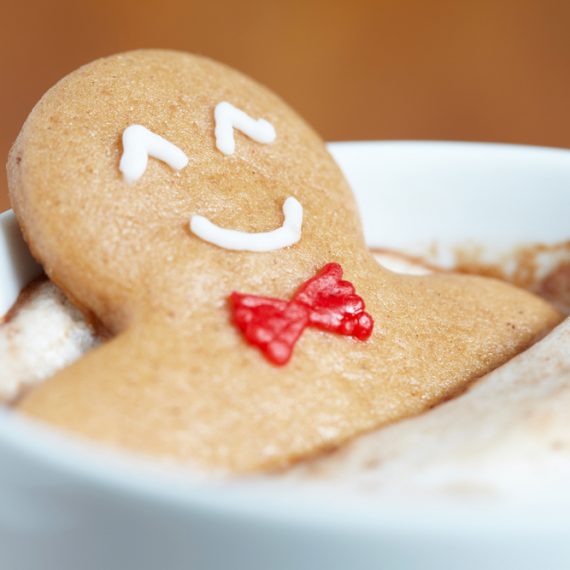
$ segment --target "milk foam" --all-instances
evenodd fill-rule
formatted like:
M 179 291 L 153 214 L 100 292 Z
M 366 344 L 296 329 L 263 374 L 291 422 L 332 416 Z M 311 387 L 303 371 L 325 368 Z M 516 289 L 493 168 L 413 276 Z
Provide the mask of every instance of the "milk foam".
M 26 389 L 36 385 L 62 368 L 70 364 L 100 342 L 85 321 L 81 313 L 71 304 L 54 284 L 46 280 L 34 288 L 16 307 L 13 315 L 8 321 L 0 326 L 0 401 L 8 402 L 16 398 Z

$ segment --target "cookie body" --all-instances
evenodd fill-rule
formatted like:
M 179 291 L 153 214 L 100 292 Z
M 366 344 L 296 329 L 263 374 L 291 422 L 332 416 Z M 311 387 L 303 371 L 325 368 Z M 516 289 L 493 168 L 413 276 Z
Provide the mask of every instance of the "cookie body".
M 473 380 L 514 356 L 560 320 L 560 314 L 539 298 L 498 281 L 472 277 L 441 275 L 414 277 L 396 275 L 378 266 L 366 250 L 355 203 L 343 175 L 314 131 L 274 94 L 234 70 L 199 56 L 167 51 L 136 51 L 95 61 L 66 77 L 48 92 L 30 114 L 9 156 L 8 170 L 11 199 L 26 239 L 48 274 L 80 308 L 113 335 L 113 339 L 59 373 L 22 400 L 21 412 L 85 437 L 143 453 L 172 458 L 204 468 L 246 472 L 279 467 L 337 445 L 364 431 L 420 412 L 457 393 Z M 231 321 L 227 298 L 235 291 L 289 300 L 301 284 L 330 262 L 339 263 L 375 320 L 374 332 L 366 342 L 313 329 L 305 330 L 288 365 L 276 367 L 248 344 Z M 293 196 L 303 207 L 302 235 L 294 245 L 271 251 L 231 251 L 199 238 L 188 225 L 192 216 L 206 217 L 220 227 L 247 232 L 269 232 L 283 225 L 282 205 Z M 151 156 L 141 177 L 129 183 L 121 173 L 122 135 L 130 125 L 142 125 L 185 152 L 188 165 L 178 170 Z M 236 130 L 234 154 L 224 154 L 216 145 L 215 108 L 225 100 L 251 117 L 265 119 L 275 130 L 275 142 L 263 144 Z

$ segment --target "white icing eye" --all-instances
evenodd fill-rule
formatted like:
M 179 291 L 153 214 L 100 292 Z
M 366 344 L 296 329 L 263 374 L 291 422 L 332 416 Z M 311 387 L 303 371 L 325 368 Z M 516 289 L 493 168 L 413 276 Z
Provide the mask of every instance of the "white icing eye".
M 228 102 L 219 102 L 215 109 L 215 135 L 217 148 L 225 155 L 233 155 L 235 148 L 234 129 L 237 129 L 249 137 L 257 142 L 266 144 L 274 141 L 276 137 L 274 126 L 264 119 L 255 120 L 245 113 Z
M 141 125 L 134 124 L 126 128 L 122 135 L 123 153 L 120 162 L 119 168 L 126 182 L 132 183 L 138 180 L 144 173 L 146 169 L 149 155 L 164 162 L 177 171 L 187 166 L 188 158 L 181 149 L 172 143 Z
M 190 221 L 190 230 L 204 241 L 225 249 L 232 250 L 258 252 L 266 252 L 281 249 L 295 244 L 300 241 L 303 221 L 303 206 L 293 197 L 288 197 L 283 206 L 284 221 L 281 227 L 268 232 L 253 233 L 221 228 L 203 216 L 193 216 Z

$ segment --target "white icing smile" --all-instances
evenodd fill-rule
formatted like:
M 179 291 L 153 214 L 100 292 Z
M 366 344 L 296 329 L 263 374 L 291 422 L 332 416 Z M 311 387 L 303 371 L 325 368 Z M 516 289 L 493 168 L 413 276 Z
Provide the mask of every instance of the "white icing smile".
M 301 234 L 303 218 L 303 206 L 293 197 L 289 197 L 283 204 L 284 221 L 282 226 L 272 231 L 255 233 L 226 229 L 216 225 L 203 216 L 193 216 L 190 221 L 190 230 L 204 241 L 225 249 L 232 250 L 258 252 L 266 252 L 281 249 L 296 244 L 301 238 Z
M 235 146 L 234 129 L 239 130 L 253 140 L 260 143 L 266 144 L 274 142 L 276 135 L 273 125 L 263 119 L 255 120 L 245 113 L 228 102 L 224 101 L 219 103 L 215 109 L 215 135 L 217 148 L 225 155 L 232 155 L 235 150 Z
M 300 241 L 303 221 L 303 206 L 294 198 L 289 196 L 283 205 L 284 220 L 282 226 L 272 231 L 255 233 L 222 228 L 203 216 L 196 215 L 192 217 L 189 224 L 192 232 L 204 241 L 225 249 L 238 251 L 267 252 L 291 246 Z M 122 135 L 123 151 L 119 167 L 127 183 L 132 183 L 141 178 L 146 169 L 149 156 L 164 162 L 177 171 L 187 167 L 189 159 L 179 147 L 141 125 L 133 124 L 126 128 Z M 275 129 L 269 122 L 263 119 L 256 120 L 224 100 L 215 107 L 215 135 L 217 148 L 225 155 L 232 155 L 235 151 L 234 129 L 239 130 L 253 140 L 265 144 L 273 142 L 276 137 Z
M 188 165 L 188 157 L 181 149 L 172 143 L 141 125 L 134 124 L 126 128 L 122 135 L 123 151 L 119 167 L 127 183 L 132 183 L 138 180 L 145 172 L 149 155 L 166 163 L 175 170 L 180 170 Z

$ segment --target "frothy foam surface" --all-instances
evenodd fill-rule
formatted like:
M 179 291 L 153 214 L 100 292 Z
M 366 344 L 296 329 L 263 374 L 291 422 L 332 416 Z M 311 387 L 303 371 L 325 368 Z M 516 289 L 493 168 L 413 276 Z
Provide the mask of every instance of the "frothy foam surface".
M 8 402 L 15 399 L 25 390 L 39 383 L 60 369 L 68 365 L 100 342 L 85 321 L 82 314 L 71 304 L 54 284 L 46 280 L 36 285 L 31 289 L 15 308 L 9 320 L 0 326 L 0 360 L 1 364 L 0 387 L 0 401 Z

